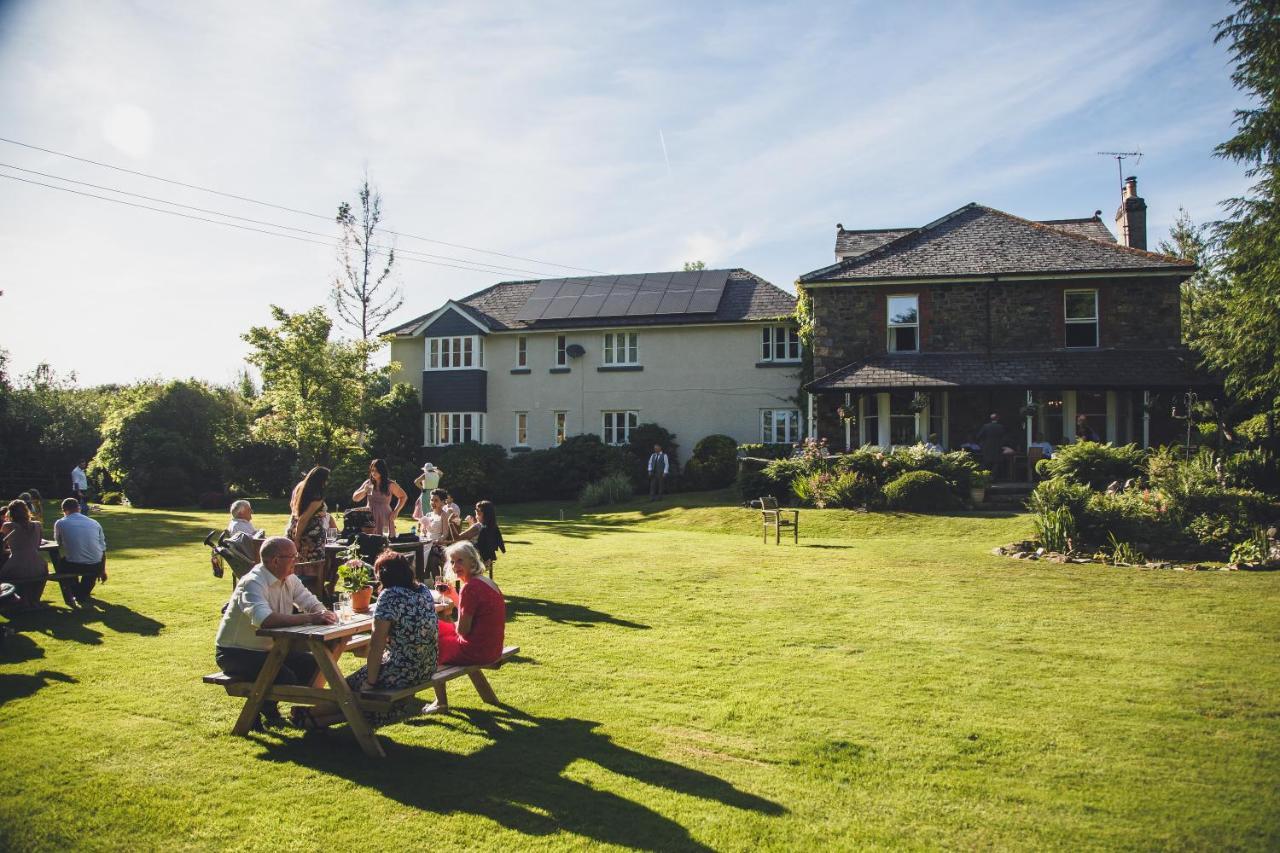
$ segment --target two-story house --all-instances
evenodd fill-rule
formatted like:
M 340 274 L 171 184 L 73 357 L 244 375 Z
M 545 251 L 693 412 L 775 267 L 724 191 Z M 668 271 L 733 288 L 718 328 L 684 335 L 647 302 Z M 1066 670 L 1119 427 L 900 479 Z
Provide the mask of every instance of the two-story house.
M 801 347 L 793 318 L 795 297 L 744 269 L 726 269 L 503 282 L 444 305 L 392 330 L 391 358 L 402 366 L 392 381 L 411 383 L 420 390 L 424 417 L 423 446 L 439 446 L 472 440 L 503 445 L 512 451 L 551 447 L 576 434 L 594 433 L 610 444 L 625 444 L 637 423 L 656 422 L 675 434 L 686 452 L 704 435 L 726 434 L 741 442 L 798 441 L 803 422 L 799 398 Z
M 837 225 L 836 263 L 801 276 L 798 284 L 812 300 L 814 380 L 809 383 L 817 432 L 835 445 L 907 445 L 934 434 L 947 449 L 967 442 L 994 411 L 1024 446 L 1034 439 L 1058 443 L 1074 441 L 1078 416 L 1104 440 L 1147 445 L 1175 440 L 1182 423 L 1172 418 L 1172 408 L 1189 389 L 1213 389 L 1215 382 L 1194 368 L 1196 360 L 1181 343 L 1179 287 L 1197 269 L 1193 264 L 1146 251 L 1146 206 L 1129 177 L 1115 221 L 1123 242 L 1117 242 L 1099 217 L 1034 222 L 976 204 L 968 204 L 922 227 L 851 231 Z

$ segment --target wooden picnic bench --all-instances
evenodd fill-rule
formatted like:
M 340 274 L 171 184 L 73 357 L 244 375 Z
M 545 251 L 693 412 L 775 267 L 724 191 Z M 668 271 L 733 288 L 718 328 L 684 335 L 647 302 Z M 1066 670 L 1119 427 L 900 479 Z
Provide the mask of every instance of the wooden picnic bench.
M 499 661 L 481 666 L 445 666 L 423 683 L 399 689 L 355 692 L 349 687 L 337 663 L 343 653 L 367 648 L 373 621 L 370 615 L 342 624 L 297 626 L 273 629 L 259 629 L 258 635 L 273 638 L 272 648 L 257 679 L 253 681 L 237 679 L 220 672 L 203 676 L 202 682 L 223 687 L 229 695 L 247 698 L 232 733 L 243 737 L 253 728 L 264 701 L 286 701 L 298 704 L 313 705 L 330 702 L 338 706 L 364 752 L 371 757 L 385 757 L 385 752 L 364 715 L 364 711 L 388 711 L 395 702 L 434 688 L 438 707 L 447 707 L 446 682 L 468 674 L 482 701 L 496 705 L 499 700 L 481 670 L 498 668 L 520 651 L 518 646 L 505 647 Z M 298 646 L 310 651 L 320 668 L 311 685 L 278 685 L 273 683 L 287 655 Z
M 780 530 L 786 526 L 793 530 L 793 542 L 798 545 L 799 509 L 780 509 L 776 498 L 772 496 L 765 496 L 758 499 L 762 513 L 764 541 L 767 545 L 770 526 L 774 530 L 775 544 L 780 544 Z M 790 519 L 784 516 L 789 513 Z

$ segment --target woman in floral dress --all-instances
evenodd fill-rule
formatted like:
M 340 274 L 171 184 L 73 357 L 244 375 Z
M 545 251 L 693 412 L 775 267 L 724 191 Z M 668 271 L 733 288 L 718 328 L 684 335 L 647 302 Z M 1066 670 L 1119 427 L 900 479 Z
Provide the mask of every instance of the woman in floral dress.
M 425 683 L 435 671 L 438 655 L 438 623 L 432 597 L 428 588 L 415 582 L 412 565 L 405 556 L 387 551 L 375 561 L 375 569 L 381 588 L 375 613 L 374 628 L 368 649 L 367 664 L 346 678 L 348 685 L 357 693 L 363 690 L 390 690 Z M 323 727 L 346 719 L 335 704 L 325 703 L 310 710 L 296 706 L 292 713 L 293 723 L 304 728 Z M 422 700 L 410 696 L 396 702 L 388 712 L 366 712 L 365 716 L 371 726 L 382 726 L 422 711 Z
M 326 468 L 318 466 L 312 468 L 301 482 L 294 489 L 291 502 L 291 515 L 285 535 L 293 541 L 298 550 L 298 561 L 302 563 L 323 560 L 325 556 L 326 529 L 329 523 L 326 505 L 323 497 L 330 471 Z

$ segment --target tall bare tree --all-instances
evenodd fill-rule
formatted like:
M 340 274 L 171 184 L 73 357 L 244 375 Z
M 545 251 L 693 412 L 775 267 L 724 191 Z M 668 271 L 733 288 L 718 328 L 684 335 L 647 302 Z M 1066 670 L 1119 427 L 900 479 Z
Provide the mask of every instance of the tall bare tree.
M 381 245 L 379 241 L 379 228 L 382 218 L 380 194 L 372 188 L 366 174 L 358 193 L 358 209 L 345 201 L 339 206 L 336 221 L 342 229 L 340 253 L 341 273 L 334 278 L 332 298 L 339 318 L 365 342 L 376 336 L 380 325 L 403 304 L 403 293 L 391 277 L 395 261 L 394 247 Z

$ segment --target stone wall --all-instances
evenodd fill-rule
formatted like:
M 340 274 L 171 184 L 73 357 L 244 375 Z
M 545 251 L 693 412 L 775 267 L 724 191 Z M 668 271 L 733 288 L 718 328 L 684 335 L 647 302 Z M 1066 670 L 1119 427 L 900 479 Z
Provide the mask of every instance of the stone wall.
M 815 377 L 820 377 L 865 356 L 886 351 L 886 297 L 892 294 L 920 294 L 921 349 L 934 352 L 1041 351 L 1064 347 L 1063 290 L 1097 288 L 1099 292 L 1100 345 L 1107 348 L 1156 349 L 1180 345 L 1179 285 L 1175 279 L 1147 278 L 1084 279 L 913 285 L 857 285 L 809 289 L 815 321 L 813 348 Z

